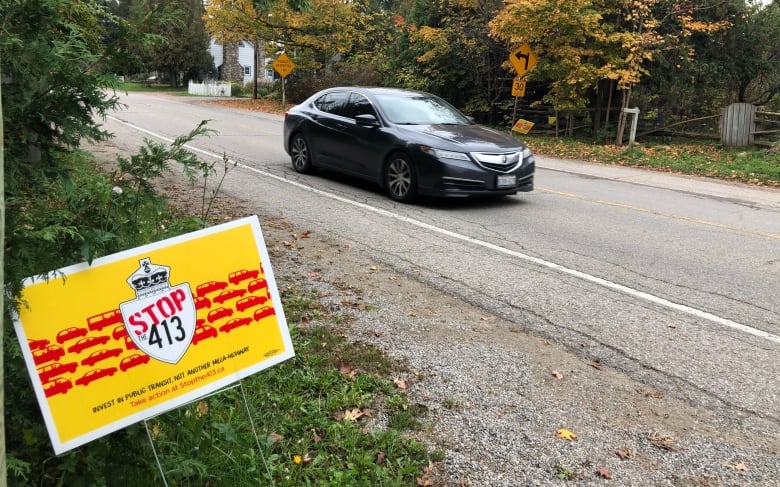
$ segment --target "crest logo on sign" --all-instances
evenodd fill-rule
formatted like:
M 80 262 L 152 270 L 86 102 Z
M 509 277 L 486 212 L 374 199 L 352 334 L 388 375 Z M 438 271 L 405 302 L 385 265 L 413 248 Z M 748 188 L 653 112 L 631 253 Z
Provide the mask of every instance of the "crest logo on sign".
M 127 279 L 127 283 L 134 289 L 137 298 L 120 304 L 120 310 L 125 328 L 129 336 L 139 349 L 154 359 L 175 365 L 183 357 L 193 338 L 197 320 L 195 304 L 189 284 L 185 283 L 172 287 L 170 283 L 170 267 L 152 264 L 149 258 L 139 260 L 140 267 Z

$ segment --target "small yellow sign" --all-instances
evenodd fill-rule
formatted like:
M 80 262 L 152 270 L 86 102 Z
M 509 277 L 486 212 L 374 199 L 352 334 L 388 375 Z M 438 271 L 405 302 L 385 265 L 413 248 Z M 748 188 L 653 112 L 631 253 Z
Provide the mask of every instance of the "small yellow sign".
M 59 454 L 120 429 L 187 403 L 295 355 L 259 223 L 256 215 L 127 251 L 58 270 L 48 280 L 26 279 L 15 327 L 55 453 Z
M 526 120 L 520 119 L 514 125 L 511 130 L 524 134 L 528 134 L 534 125 L 534 123 Z
M 281 53 L 277 58 L 272 64 L 272 66 L 282 78 L 286 77 L 295 69 L 296 65 L 285 53 Z
M 514 79 L 512 87 L 512 96 L 524 97 L 525 93 L 526 84 L 526 80 L 518 77 Z

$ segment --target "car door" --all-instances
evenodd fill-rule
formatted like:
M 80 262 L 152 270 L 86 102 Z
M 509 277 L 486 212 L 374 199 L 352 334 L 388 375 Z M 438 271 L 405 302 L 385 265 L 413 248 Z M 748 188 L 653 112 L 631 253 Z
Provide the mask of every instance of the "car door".
M 348 137 L 346 127 L 350 120 L 345 117 L 345 108 L 350 95 L 350 91 L 330 91 L 313 102 L 316 109 L 312 111 L 311 116 L 312 123 L 309 135 L 310 139 L 310 147 L 317 166 L 326 167 L 341 170 L 345 170 L 343 149 L 349 144 L 343 139 Z
M 353 175 L 365 178 L 374 179 L 379 170 L 384 153 L 380 142 L 383 132 L 380 126 L 363 126 L 356 123 L 355 118 L 360 115 L 372 115 L 379 121 L 377 114 L 368 98 L 360 93 L 352 92 L 345 106 L 344 115 L 348 122 L 339 125 L 339 129 L 343 131 L 343 137 L 339 137 L 339 144 L 343 144 L 339 150 L 343 155 L 344 170 Z

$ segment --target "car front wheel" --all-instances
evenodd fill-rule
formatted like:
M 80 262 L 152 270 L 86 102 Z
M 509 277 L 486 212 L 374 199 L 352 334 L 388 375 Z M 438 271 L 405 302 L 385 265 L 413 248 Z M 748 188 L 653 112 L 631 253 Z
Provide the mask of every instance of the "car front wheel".
M 413 165 L 409 157 L 401 153 L 394 153 L 390 158 L 385 170 L 385 186 L 388 193 L 391 198 L 396 201 L 408 203 L 414 200 L 417 195 L 417 184 L 416 177 Z
M 301 134 L 295 134 L 290 144 L 290 155 L 293 169 L 297 172 L 302 173 L 308 173 L 312 171 L 313 167 L 311 161 L 311 156 L 307 141 Z

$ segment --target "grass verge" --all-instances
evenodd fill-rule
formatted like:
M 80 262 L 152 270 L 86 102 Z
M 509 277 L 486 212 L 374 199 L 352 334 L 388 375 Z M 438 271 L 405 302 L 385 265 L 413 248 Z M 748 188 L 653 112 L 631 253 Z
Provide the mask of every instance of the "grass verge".
M 288 286 L 281 294 L 297 356 L 242 381 L 241 387 L 229 389 L 151 420 L 148 427 L 169 485 L 292 486 L 308 485 L 329 486 L 417 486 L 417 479 L 424 478 L 430 463 L 441 459 L 440 453 L 430 451 L 406 433 L 418 427 L 425 408 L 409 404 L 403 391 L 397 389 L 392 379 L 405 371 L 373 347 L 358 343 L 350 343 L 333 331 L 329 323 L 337 318 L 310 293 Z
M 702 141 L 677 140 L 662 144 L 650 143 L 637 143 L 632 148 L 595 144 L 591 141 L 572 138 L 559 138 L 535 135 L 527 135 L 522 137 L 535 153 L 564 158 L 584 160 L 597 163 L 650 168 L 669 172 L 723 179 L 763 186 L 780 186 L 780 152 L 756 147 L 724 147 L 714 142 Z

